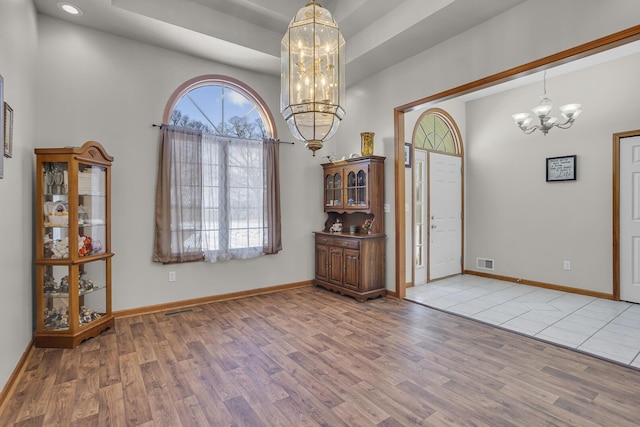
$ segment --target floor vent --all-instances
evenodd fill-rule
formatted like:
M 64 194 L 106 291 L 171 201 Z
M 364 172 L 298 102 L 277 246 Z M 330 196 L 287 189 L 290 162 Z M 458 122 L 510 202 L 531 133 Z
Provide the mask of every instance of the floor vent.
M 477 267 L 478 269 L 489 270 L 494 270 L 494 260 L 490 259 L 481 258 L 477 258 Z
M 188 308 L 186 309 L 182 309 L 171 311 L 164 312 L 164 316 L 174 316 L 180 314 L 193 312 L 193 309 Z

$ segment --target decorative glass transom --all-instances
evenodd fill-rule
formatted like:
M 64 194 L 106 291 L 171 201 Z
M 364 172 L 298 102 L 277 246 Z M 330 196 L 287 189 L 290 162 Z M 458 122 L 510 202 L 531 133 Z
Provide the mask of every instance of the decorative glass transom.
M 419 119 L 414 130 L 413 139 L 414 148 L 454 154 L 459 154 L 459 142 L 453 119 L 442 110 L 432 109 L 426 111 Z

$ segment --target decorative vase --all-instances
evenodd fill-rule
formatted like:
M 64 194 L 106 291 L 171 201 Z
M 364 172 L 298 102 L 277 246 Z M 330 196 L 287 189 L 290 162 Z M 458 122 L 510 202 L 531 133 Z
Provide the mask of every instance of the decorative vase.
M 359 135 L 361 135 L 361 152 L 362 156 L 368 156 L 373 155 L 374 142 L 374 138 L 375 132 L 363 132 Z

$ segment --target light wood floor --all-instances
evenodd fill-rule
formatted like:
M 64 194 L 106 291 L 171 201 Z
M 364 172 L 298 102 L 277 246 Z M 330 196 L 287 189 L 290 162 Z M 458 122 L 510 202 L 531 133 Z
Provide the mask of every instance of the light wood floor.
M 303 288 L 194 307 L 193 311 L 166 317 L 163 313 L 118 319 L 115 328 L 73 350 L 36 349 L 11 398 L 3 405 L 0 426 L 290 426 L 398 426 L 402 425 L 537 426 L 636 426 L 640 424 L 640 371 L 628 368 L 415 304 L 388 298 L 361 303 L 314 287 Z

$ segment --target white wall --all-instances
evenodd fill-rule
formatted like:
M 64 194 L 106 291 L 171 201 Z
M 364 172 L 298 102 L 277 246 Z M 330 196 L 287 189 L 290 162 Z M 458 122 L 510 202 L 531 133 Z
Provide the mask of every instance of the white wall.
M 13 158 L 4 158 L 4 178 L 0 180 L 0 339 L 0 391 L 28 345 L 33 329 L 33 300 L 32 282 L 33 222 L 32 215 L 34 179 L 33 154 L 36 121 L 35 102 L 35 93 L 32 83 L 34 78 L 37 45 L 36 14 L 31 0 L 0 1 L 0 73 L 4 79 L 4 100 L 14 109 Z
M 640 2 L 633 0 L 613 0 L 605 2 L 598 0 L 530 0 L 474 28 L 348 88 L 347 115 L 338 133 L 340 150 L 345 153 L 355 150 L 359 141 L 359 132 L 366 130 L 376 132 L 376 143 L 374 154 L 387 156 L 385 195 L 386 203 L 393 205 L 386 219 L 387 244 L 386 257 L 387 269 L 386 286 L 390 289 L 395 289 L 395 229 L 393 136 L 394 132 L 393 109 L 408 103 L 555 53 L 638 24 L 637 18 L 640 14 Z M 467 236 L 476 234 L 466 224 Z M 473 211 L 467 198 L 465 206 Z M 465 162 L 468 171 L 470 161 Z M 464 264 L 470 266 L 468 258 Z
M 166 102 L 174 90 L 185 81 L 202 74 L 223 74 L 239 79 L 257 91 L 269 105 L 282 140 L 293 140 L 279 112 L 279 79 L 240 70 L 154 47 L 43 16 L 39 16 L 39 54 L 37 86 L 39 95 L 37 143 L 38 147 L 78 146 L 87 140 L 97 140 L 115 158 L 112 170 L 112 203 L 113 309 L 120 310 L 309 280 L 314 277 L 313 232 L 323 225 L 320 157 L 313 158 L 301 143 L 281 146 L 281 174 L 283 249 L 278 255 L 216 263 L 195 263 L 165 266 L 151 262 L 154 230 L 154 208 L 159 130 L 150 126 L 161 121 Z M 177 282 L 168 283 L 169 270 L 176 270 Z
M 612 289 L 612 133 L 639 129 L 640 94 L 640 53 L 632 56 L 547 80 L 547 90 L 556 107 L 553 112 L 558 115 L 557 106 L 571 102 L 581 102 L 583 111 L 572 128 L 567 130 L 553 129 L 545 136 L 538 132 L 526 136 L 514 124 L 510 114 L 528 110 L 536 104 L 543 89 L 542 82 L 467 103 L 467 224 L 466 268 L 475 269 L 476 256 L 495 259 L 495 274 L 538 281 L 610 294 Z M 546 183 L 545 158 L 577 154 L 577 181 Z M 571 261 L 571 271 L 563 270 L 564 260 Z

